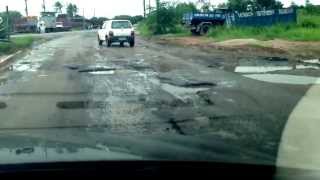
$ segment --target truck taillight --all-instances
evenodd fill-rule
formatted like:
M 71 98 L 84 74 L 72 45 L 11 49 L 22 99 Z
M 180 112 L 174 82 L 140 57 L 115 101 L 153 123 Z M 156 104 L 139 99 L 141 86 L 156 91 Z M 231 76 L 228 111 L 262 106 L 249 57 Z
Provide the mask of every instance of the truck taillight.
M 109 36 L 113 36 L 114 35 L 113 31 L 109 31 Z
M 131 31 L 131 36 L 134 36 L 135 34 L 135 32 L 133 31 Z

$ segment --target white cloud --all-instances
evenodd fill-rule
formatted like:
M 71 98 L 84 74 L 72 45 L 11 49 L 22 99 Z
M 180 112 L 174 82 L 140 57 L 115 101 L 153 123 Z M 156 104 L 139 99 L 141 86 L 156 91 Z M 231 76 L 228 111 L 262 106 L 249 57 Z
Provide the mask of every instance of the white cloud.
M 116 15 L 126 14 L 131 15 L 143 15 L 143 0 L 59 0 L 65 5 L 70 2 L 77 4 L 79 8 L 79 14 L 82 14 L 84 8 L 86 17 L 93 17 L 95 8 L 96 16 L 101 16 L 112 17 Z M 11 10 L 17 10 L 24 14 L 24 10 L 25 6 L 24 0 L 0 0 L 0 11 L 4 11 L 7 4 Z M 42 0 L 28 0 L 28 7 L 30 15 L 38 16 L 42 8 Z M 46 6 L 48 10 L 53 10 L 53 5 L 56 0 L 46 0 Z M 225 0 L 211 0 L 212 3 L 217 4 L 227 1 Z M 280 0 L 287 6 L 291 4 L 292 0 Z M 173 2 L 180 1 L 195 2 L 198 0 L 165 0 L 168 1 L 175 1 Z M 298 4 L 304 4 L 305 0 L 293 0 Z M 312 3 L 316 4 L 320 4 L 320 0 L 311 0 Z M 154 4 L 154 0 L 150 0 Z M 145 1 L 149 3 L 149 0 Z

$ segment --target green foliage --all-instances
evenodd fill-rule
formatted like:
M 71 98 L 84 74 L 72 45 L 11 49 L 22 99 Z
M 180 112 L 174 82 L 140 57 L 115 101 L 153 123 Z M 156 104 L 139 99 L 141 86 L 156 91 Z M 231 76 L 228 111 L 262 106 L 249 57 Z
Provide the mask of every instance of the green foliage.
M 307 3 L 304 9 L 304 13 L 307 14 L 316 15 L 320 15 L 320 6 L 312 5 L 311 3 Z
M 196 11 L 196 7 L 194 4 L 190 3 L 180 3 L 176 4 L 172 3 L 159 3 L 157 9 L 157 10 L 151 12 L 144 21 L 139 24 L 139 28 L 138 28 L 141 34 L 147 36 L 154 34 L 170 34 L 185 33 L 187 32 L 185 28 L 180 25 L 181 24 L 181 20 L 184 13 Z
M 56 13 L 62 13 L 62 10 L 63 6 L 61 2 L 60 1 L 56 1 L 54 5 L 54 10 L 55 8 Z
M 13 38 L 12 37 L 11 42 L 0 42 L 0 55 L 3 54 L 7 54 L 15 52 L 15 51 L 30 47 L 36 39 L 32 37 L 16 37 L 18 38 Z
M 217 8 L 223 9 L 228 8 L 228 4 L 226 3 L 221 3 L 219 4 L 218 4 Z
M 317 28 L 318 26 L 319 25 L 315 22 L 309 19 L 305 19 L 300 22 L 302 27 L 305 28 Z
M 247 10 L 249 5 L 251 4 L 251 1 L 249 0 L 228 0 L 227 5 L 228 8 L 235 11 L 239 11 L 242 12 Z
M 66 11 L 69 17 L 73 17 L 77 14 L 78 10 L 78 8 L 76 4 L 69 3 L 66 8 Z
M 17 20 L 21 19 L 22 16 L 20 12 L 16 11 L 9 11 L 9 27 L 8 31 L 10 32 L 12 31 L 12 27 L 14 26 L 12 26 L 13 22 L 17 21 Z M 0 17 L 3 19 L 4 23 L 5 24 L 2 24 L 3 29 L 5 25 L 8 17 L 6 12 L 0 12 Z M 4 33 L 3 31 L 2 34 Z
M 274 0 L 252 0 L 251 3 L 253 5 L 253 9 L 256 10 L 273 9 L 279 9 L 283 7 L 283 5 L 280 1 Z
M 181 19 L 183 16 L 183 14 L 191 12 L 196 12 L 197 10 L 197 6 L 196 8 L 195 4 L 191 3 L 178 3 L 175 8 L 176 15 Z
M 242 12 L 250 10 L 257 10 L 274 9 L 279 9 L 283 7 L 283 5 L 280 1 L 276 0 L 228 0 L 227 6 L 229 9 Z
M 150 27 L 151 26 L 147 25 L 146 21 L 143 21 L 139 23 L 137 29 L 138 27 L 138 30 L 140 34 L 141 35 L 147 37 L 149 37 L 153 35 L 150 29 Z
M 116 16 L 112 19 L 121 20 L 129 20 L 132 24 L 136 24 L 141 21 L 143 20 L 143 16 L 140 15 L 136 16 L 122 15 L 118 15 L 120 16 Z
M 211 9 L 211 4 L 207 2 L 208 3 L 204 3 L 201 8 L 202 12 L 209 12 Z

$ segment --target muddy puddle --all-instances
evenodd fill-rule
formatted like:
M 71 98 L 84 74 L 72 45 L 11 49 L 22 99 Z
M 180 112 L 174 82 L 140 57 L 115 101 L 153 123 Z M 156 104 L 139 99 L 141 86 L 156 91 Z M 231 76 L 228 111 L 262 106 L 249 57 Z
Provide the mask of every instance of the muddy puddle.
M 287 59 L 283 58 L 270 57 L 268 58 L 263 58 L 255 60 L 239 60 L 238 64 L 235 67 L 231 68 L 233 72 L 239 73 L 245 77 L 265 82 L 287 84 L 302 85 L 306 85 L 319 84 L 320 75 L 319 70 L 320 72 L 320 63 L 319 59 L 303 60 L 296 62 L 291 62 Z M 230 71 L 230 68 L 227 69 Z

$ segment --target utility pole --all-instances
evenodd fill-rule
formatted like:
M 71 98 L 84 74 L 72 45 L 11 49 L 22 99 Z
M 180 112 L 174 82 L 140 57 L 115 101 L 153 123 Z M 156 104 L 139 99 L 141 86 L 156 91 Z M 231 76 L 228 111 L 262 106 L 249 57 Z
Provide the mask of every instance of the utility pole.
M 84 11 L 85 11 L 83 7 L 83 31 L 85 28 L 85 18 Z
M 94 13 L 93 17 L 97 16 L 96 15 L 96 12 L 94 7 Z
M 43 0 L 43 12 L 46 12 L 45 0 Z
M 146 16 L 146 4 L 145 0 L 143 0 L 143 5 L 144 15 L 144 19 Z
M 149 0 L 149 15 L 151 12 L 151 0 Z
M 160 0 L 156 0 L 156 31 L 159 32 L 161 28 L 160 25 L 159 19 L 160 19 L 159 15 L 160 5 Z
M 10 19 L 9 10 L 8 6 L 6 6 L 6 10 L 7 18 L 6 27 L 7 39 L 9 42 L 10 38 L 10 28 L 9 23 Z
M 27 0 L 25 0 L 25 9 L 26 15 L 28 18 L 28 4 Z

